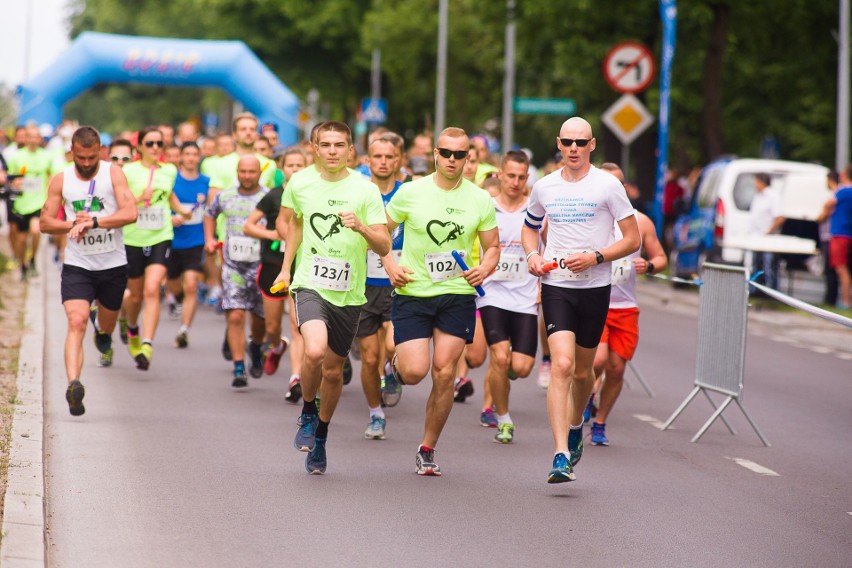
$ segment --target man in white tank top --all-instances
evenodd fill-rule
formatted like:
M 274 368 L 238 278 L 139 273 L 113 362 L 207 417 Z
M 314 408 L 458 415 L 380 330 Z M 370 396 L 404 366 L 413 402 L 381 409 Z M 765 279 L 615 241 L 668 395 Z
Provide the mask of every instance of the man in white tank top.
M 622 389 L 626 363 L 633 358 L 638 342 L 638 329 L 639 311 L 636 294 L 636 274 L 651 274 L 666 270 L 667 258 L 664 250 L 657 237 L 653 222 L 645 215 L 637 211 L 636 215 L 642 242 L 642 249 L 612 263 L 612 287 L 609 310 L 603 334 L 597 350 L 594 365 L 598 386 L 604 371 L 607 375 L 600 390 L 599 407 L 591 428 L 591 441 L 593 445 L 610 445 L 606 434 L 606 421 Z M 605 163 L 599 168 L 612 174 L 623 184 L 625 175 L 615 163 Z M 588 420 L 591 414 L 593 393 L 583 419 Z M 620 238 L 620 231 L 615 224 L 613 240 Z M 647 260 L 640 255 L 644 248 Z
M 76 130 L 72 138 L 73 165 L 52 179 L 48 188 L 48 196 L 40 216 L 41 231 L 47 234 L 68 235 L 61 280 L 61 295 L 68 322 L 68 333 L 65 344 L 66 374 L 69 382 L 66 397 L 71 415 L 78 416 L 85 412 L 83 401 L 85 390 L 80 381 L 83 358 L 83 343 L 92 301 L 98 301 L 98 317 L 94 343 L 103 355 L 111 350 L 111 333 L 115 327 L 127 278 L 127 263 L 121 227 L 136 221 L 137 214 L 135 203 L 121 168 L 99 159 L 100 135 L 94 127 L 84 126 Z M 60 208 L 64 208 L 64 219 L 58 218 Z

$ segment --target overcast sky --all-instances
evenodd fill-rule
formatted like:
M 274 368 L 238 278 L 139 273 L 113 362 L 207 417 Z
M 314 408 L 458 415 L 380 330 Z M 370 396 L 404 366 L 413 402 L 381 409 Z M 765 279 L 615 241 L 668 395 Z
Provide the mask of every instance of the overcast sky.
M 33 78 L 50 65 L 69 45 L 67 20 L 69 13 L 69 0 L 0 0 L 0 41 L 2 41 L 2 56 L 0 56 L 0 82 L 14 88 L 25 80 L 26 70 L 26 47 L 29 41 L 29 78 Z M 28 10 L 31 14 L 29 30 L 27 28 Z

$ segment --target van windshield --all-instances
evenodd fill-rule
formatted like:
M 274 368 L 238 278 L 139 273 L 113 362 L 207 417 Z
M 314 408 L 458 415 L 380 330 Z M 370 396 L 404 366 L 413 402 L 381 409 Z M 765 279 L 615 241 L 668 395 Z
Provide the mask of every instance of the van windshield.
M 698 206 L 702 209 L 715 207 L 716 203 L 718 188 L 723 169 L 719 167 L 714 167 L 708 169 L 700 181 L 697 196 Z

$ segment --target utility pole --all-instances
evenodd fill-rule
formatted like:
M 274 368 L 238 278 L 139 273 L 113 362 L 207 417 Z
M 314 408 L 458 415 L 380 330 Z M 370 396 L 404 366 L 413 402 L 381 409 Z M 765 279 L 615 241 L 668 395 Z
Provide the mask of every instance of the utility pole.
M 446 91 L 447 44 L 448 8 L 448 0 L 439 0 L 438 53 L 436 87 L 435 134 L 436 137 L 445 127 L 445 119 L 446 109 L 445 105 Z
M 515 75 L 515 41 L 516 35 L 515 12 L 516 0 L 507 0 L 507 22 L 505 32 L 505 66 L 503 92 L 502 135 L 502 149 L 504 154 L 512 149 L 513 137 L 513 110 Z
M 849 113 L 850 101 L 850 49 L 849 45 L 850 33 L 850 0 L 840 0 L 839 5 L 838 63 L 837 121 L 836 128 L 836 155 L 835 168 L 838 172 L 843 170 L 849 162 L 850 126 L 850 117 Z

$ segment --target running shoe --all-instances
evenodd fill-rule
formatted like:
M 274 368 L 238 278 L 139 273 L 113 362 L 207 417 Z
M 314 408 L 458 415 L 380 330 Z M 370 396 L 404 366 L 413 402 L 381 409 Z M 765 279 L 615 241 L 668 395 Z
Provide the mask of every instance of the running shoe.
M 547 482 L 552 484 L 570 482 L 576 479 L 573 469 L 566 454 L 560 452 L 555 455 L 553 459 L 553 465 L 551 471 L 549 472 Z
M 583 417 L 584 423 L 588 423 L 590 419 L 596 415 L 597 410 L 594 404 L 594 399 L 595 395 L 592 394 L 583 412 Z
M 353 374 L 353 370 L 351 360 L 348 355 L 344 362 L 342 371 L 343 375 L 343 384 L 347 385 L 351 382 Z
M 591 427 L 591 441 L 592 445 L 599 446 L 609 446 L 609 441 L 606 435 L 605 429 L 606 425 L 604 424 L 593 423 Z
M 318 424 L 318 415 L 302 413 L 297 421 L 299 428 L 294 439 L 293 446 L 297 450 L 305 452 L 309 452 L 313 450 L 316 444 L 316 431 Z
M 129 344 L 128 343 L 128 320 L 125 318 L 119 318 L 119 333 L 121 342 L 125 345 Z
M 105 353 L 111 349 L 112 343 L 111 335 L 107 333 L 96 331 L 94 334 L 94 342 L 97 350 L 101 353 Z
M 72 416 L 82 416 L 85 412 L 85 408 L 83 404 L 83 400 L 85 393 L 85 389 L 79 380 L 74 380 L 69 383 L 66 392 L 66 399 L 69 405 L 69 411 Z
M 371 416 L 370 422 L 365 432 L 365 439 L 383 440 L 386 438 L 385 433 L 386 419 L 378 416 Z
M 263 354 L 260 346 L 251 341 L 249 345 L 251 364 L 249 372 L 252 378 L 261 378 L 263 374 L 264 361 L 263 360 Z
M 471 396 L 474 392 L 473 382 L 465 377 L 456 378 L 455 388 L 454 402 L 464 403 L 467 397 Z
M 310 474 L 315 475 L 321 475 L 325 474 L 327 467 L 327 462 L 326 445 L 327 439 L 323 438 L 316 438 L 314 446 L 309 452 L 306 457 L 305 464 L 306 471 Z
M 394 364 L 391 368 L 391 372 L 383 376 L 381 380 L 381 386 L 382 402 L 388 407 L 395 407 L 399 402 L 401 398 L 403 385 L 399 381 L 397 376 L 398 372 Z
M 493 440 L 497 443 L 508 444 L 512 443 L 513 439 L 514 429 L 514 425 L 510 423 L 502 423 L 497 426 L 498 431 Z
M 543 361 L 539 369 L 539 372 L 536 380 L 536 384 L 540 387 L 546 389 L 550 383 L 551 365 L 551 361 Z
M 226 361 L 230 361 L 233 359 L 227 335 L 227 331 L 226 329 L 225 337 L 222 346 L 221 350 L 223 357 Z
M 248 384 L 244 367 L 235 368 L 233 374 L 232 387 L 237 388 L 242 388 L 247 386 Z
M 180 331 L 175 339 L 175 343 L 176 347 L 182 349 L 188 346 L 188 331 Z
M 168 312 L 170 319 L 176 320 L 181 316 L 180 312 L 178 309 L 179 304 L 175 302 L 168 302 Z
M 140 352 L 135 358 L 137 369 L 145 371 L 149 368 L 152 358 L 153 350 L 151 344 L 146 342 L 141 344 Z
M 90 306 L 89 318 L 93 325 L 97 331 L 97 319 L 98 309 L 97 305 L 94 301 Z
M 434 461 L 434 450 L 426 450 L 420 445 L 415 460 L 417 474 L 425 476 L 440 476 L 441 472 L 440 468 Z
M 519 376 L 510 365 L 507 371 L 507 375 L 509 379 L 514 381 L 515 380 L 519 378 Z
M 302 391 L 300 383 L 300 379 L 297 377 L 291 377 L 289 382 L 288 389 L 284 399 L 291 403 L 296 404 L 301 399 L 302 395 Z
M 98 363 L 98 367 L 111 367 L 113 363 L 113 356 L 114 352 L 112 348 L 110 348 L 105 352 L 100 354 Z
M 494 428 L 498 426 L 498 421 L 494 412 L 491 408 L 487 408 L 481 412 L 480 421 L 480 426 L 488 428 Z
M 131 356 L 131 358 L 137 361 L 137 359 L 142 353 L 141 349 L 142 345 L 141 337 L 137 336 L 128 336 L 128 350 Z
M 569 429 L 568 442 L 568 446 L 572 467 L 576 466 L 579 462 L 583 453 L 583 426 L 577 429 Z
M 281 337 L 283 347 L 280 352 L 276 352 L 274 349 L 270 349 L 267 354 L 263 369 L 263 372 L 269 375 L 274 375 L 277 371 L 281 358 L 286 351 L 289 345 L 289 339 L 285 337 Z

